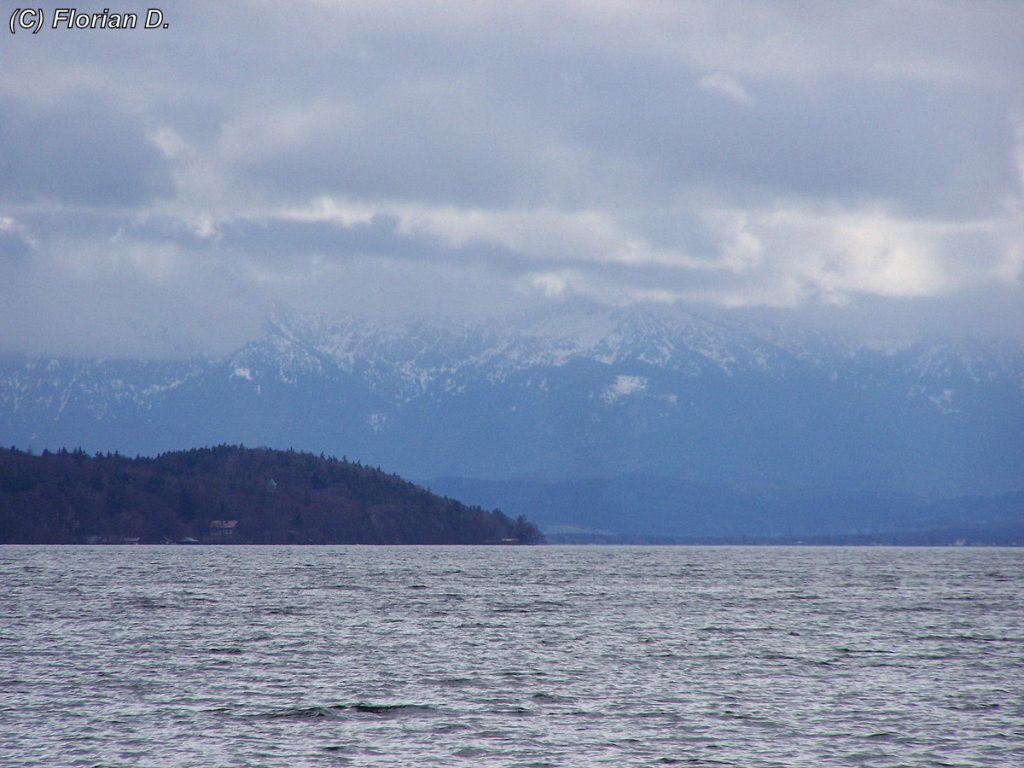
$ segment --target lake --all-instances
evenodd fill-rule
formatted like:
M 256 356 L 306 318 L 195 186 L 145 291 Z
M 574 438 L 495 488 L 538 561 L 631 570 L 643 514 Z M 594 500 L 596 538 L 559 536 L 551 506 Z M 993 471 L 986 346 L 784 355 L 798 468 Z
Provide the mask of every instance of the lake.
M 1024 549 L 685 547 L 38 547 L 0 546 L 0 764 L 7 766 L 773 766 L 1024 766 Z

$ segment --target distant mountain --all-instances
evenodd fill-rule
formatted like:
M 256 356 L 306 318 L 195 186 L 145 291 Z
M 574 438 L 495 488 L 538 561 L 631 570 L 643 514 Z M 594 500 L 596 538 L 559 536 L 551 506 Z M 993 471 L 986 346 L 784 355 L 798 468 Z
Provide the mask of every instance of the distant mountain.
M 0 442 L 38 449 L 68 447 L 151 455 L 162 451 L 228 442 L 345 453 L 417 478 L 454 477 L 559 481 L 643 474 L 714 486 L 812 487 L 931 495 L 990 494 L 1024 488 L 1024 354 L 974 343 L 938 341 L 882 350 L 786 330 L 729 326 L 682 313 L 585 309 L 545 316 L 474 323 L 341 321 L 274 323 L 266 336 L 223 358 L 170 362 L 50 359 L 12 355 L 0 358 Z
M 498 511 L 489 512 L 435 495 L 396 476 L 348 462 L 289 451 L 223 446 L 162 454 L 158 457 L 130 459 L 117 454 L 91 456 L 80 450 L 34 455 L 0 448 L 0 543 L 124 543 L 128 542 L 441 544 L 536 543 L 542 539 L 536 526 L 522 518 L 512 520 Z
M 794 543 L 942 545 L 958 544 L 1024 545 L 1024 491 L 987 496 L 966 496 L 935 501 L 897 493 L 861 492 L 807 488 L 769 489 L 714 488 L 675 479 L 635 475 L 617 478 L 547 482 L 514 480 L 498 481 L 452 478 L 432 480 L 431 489 L 486 506 L 499 506 L 508 513 L 526 512 L 540 525 L 550 543 L 667 543 Z
M 935 340 L 884 349 L 790 329 L 729 325 L 677 311 L 584 309 L 478 322 L 275 321 L 265 336 L 222 358 L 163 361 L 58 359 L 11 355 L 0 358 L 0 443 L 54 451 L 63 446 L 147 456 L 198 445 L 243 443 L 347 455 L 432 484 L 437 477 L 543 483 L 620 480 L 637 489 L 636 476 L 664 495 L 630 506 L 621 494 L 606 514 L 635 515 L 634 509 L 664 509 L 657 530 L 677 530 L 670 508 L 679 484 L 711 489 L 709 514 L 722 514 L 762 493 L 804 494 L 803 487 L 860 498 L 913 499 L 904 510 L 914 511 L 927 501 L 958 497 L 992 497 L 1024 488 L 1024 357 L 1021 350 L 964 341 Z M 549 497 L 537 515 L 555 524 Z M 765 513 L 782 514 L 777 505 L 761 506 Z

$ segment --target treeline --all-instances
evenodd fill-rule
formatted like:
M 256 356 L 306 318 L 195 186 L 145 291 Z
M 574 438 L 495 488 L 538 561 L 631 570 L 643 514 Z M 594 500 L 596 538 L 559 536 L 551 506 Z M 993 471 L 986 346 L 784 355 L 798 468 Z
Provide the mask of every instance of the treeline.
M 289 450 L 283 451 L 223 445 L 214 447 L 171 452 L 152 458 L 62 450 L 35 455 L 14 449 L 0 449 L 0 543 L 167 543 L 171 542 L 324 544 L 333 543 L 386 544 L 417 544 L 538 543 L 543 539 L 538 527 L 521 516 L 513 520 L 498 510 L 488 511 L 436 495 L 397 476 L 353 462 Z

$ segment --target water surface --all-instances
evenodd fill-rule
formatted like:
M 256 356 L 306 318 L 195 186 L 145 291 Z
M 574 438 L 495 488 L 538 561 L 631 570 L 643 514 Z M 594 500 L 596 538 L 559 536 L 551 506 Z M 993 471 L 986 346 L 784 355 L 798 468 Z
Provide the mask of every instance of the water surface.
M 0 547 L 0 764 L 12 766 L 787 766 L 1024 766 L 1024 549 L 480 547 L 7 547 Z

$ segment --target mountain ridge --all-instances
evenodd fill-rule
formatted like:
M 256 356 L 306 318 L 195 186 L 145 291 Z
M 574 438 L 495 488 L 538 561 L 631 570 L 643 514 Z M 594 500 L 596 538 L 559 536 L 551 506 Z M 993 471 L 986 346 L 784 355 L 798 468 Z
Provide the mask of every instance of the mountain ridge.
M 528 511 L 550 543 L 791 543 L 959 545 L 1024 545 L 1024 490 L 988 496 L 969 496 L 933 499 L 895 493 L 848 492 L 827 488 L 711 487 L 670 478 L 634 475 L 558 482 L 489 481 L 460 478 L 438 478 L 423 482 L 423 486 L 486 506 L 498 506 L 511 515 Z
M 41 449 L 73 445 L 145 455 L 202 444 L 294 445 L 314 452 L 346 453 L 417 478 L 448 477 L 561 481 L 642 473 L 726 487 L 748 484 L 906 493 L 937 496 L 998 493 L 1024 486 L 1024 356 L 1018 350 L 965 341 L 930 341 L 883 349 L 795 329 L 733 326 L 683 313 L 585 309 L 574 312 L 476 322 L 275 319 L 266 335 L 225 356 L 174 362 L 47 359 L 8 355 L 0 358 L 0 442 Z

